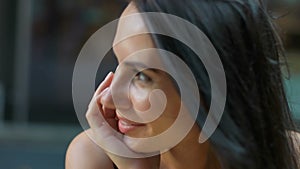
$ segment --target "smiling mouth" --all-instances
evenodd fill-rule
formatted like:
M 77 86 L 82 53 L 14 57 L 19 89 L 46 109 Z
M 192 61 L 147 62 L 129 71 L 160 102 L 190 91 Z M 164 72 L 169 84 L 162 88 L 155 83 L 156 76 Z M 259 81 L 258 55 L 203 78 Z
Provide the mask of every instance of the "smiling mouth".
M 118 128 L 121 133 L 125 134 L 140 127 L 146 126 L 145 125 L 145 124 L 133 122 L 128 120 L 127 119 L 122 117 L 117 114 L 118 124 Z

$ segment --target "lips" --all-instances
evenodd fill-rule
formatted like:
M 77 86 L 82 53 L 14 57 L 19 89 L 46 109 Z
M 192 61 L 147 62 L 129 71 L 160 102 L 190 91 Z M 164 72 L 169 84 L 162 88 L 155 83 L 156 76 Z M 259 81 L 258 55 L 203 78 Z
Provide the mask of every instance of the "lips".
M 118 123 L 118 127 L 120 132 L 125 134 L 140 127 L 146 126 L 144 125 L 146 124 L 137 123 L 130 121 L 122 117 L 117 114 L 117 118 L 119 119 Z

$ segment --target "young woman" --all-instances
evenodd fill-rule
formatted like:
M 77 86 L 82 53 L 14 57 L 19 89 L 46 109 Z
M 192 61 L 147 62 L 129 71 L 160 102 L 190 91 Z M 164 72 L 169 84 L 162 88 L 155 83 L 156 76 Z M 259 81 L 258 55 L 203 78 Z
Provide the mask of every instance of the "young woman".
M 147 69 L 140 71 L 136 70 L 136 75 L 130 83 L 128 91 L 120 86 L 116 87 L 134 66 L 120 66 L 115 74 L 110 73 L 95 92 L 94 99 L 91 103 L 87 116 L 91 129 L 77 136 L 71 143 L 66 156 L 66 169 L 108 169 L 116 167 L 122 169 L 147 168 L 174 169 L 274 169 L 299 169 L 299 157 L 297 153 L 299 146 L 297 140 L 298 134 L 294 132 L 295 128 L 286 99 L 282 81 L 280 57 L 284 55 L 277 34 L 262 2 L 254 0 L 183 0 L 179 1 L 165 0 L 136 0 L 129 3 L 128 7 L 124 10 L 119 23 L 116 38 L 124 30 L 128 29 L 138 32 L 155 29 L 154 21 L 146 17 L 134 20 L 130 23 L 121 21 L 124 17 L 133 14 L 145 12 L 161 12 L 171 14 L 185 19 L 197 26 L 209 39 L 218 53 L 223 65 L 226 76 L 227 89 L 226 104 L 222 118 L 214 134 L 205 142 L 200 144 L 198 140 L 205 119 L 198 117 L 185 137 L 177 144 L 166 151 L 149 157 L 139 158 L 134 158 L 119 156 L 104 150 L 98 145 L 97 138 L 108 133 L 103 130 L 97 130 L 97 115 L 89 110 L 97 107 L 112 128 L 126 136 L 137 138 L 146 138 L 158 135 L 169 128 L 176 120 L 181 103 L 180 95 L 172 77 L 163 71 L 159 70 Z M 180 57 L 193 73 L 201 96 L 201 109 L 198 114 L 206 114 L 210 106 L 211 98 L 211 85 L 205 68 L 200 59 L 186 46 L 177 40 L 159 34 L 140 34 L 126 39 L 115 45 L 113 49 L 120 64 L 128 60 L 135 62 L 143 61 L 143 57 L 134 57 L 130 60 L 130 55 L 143 49 L 158 48 L 170 51 Z M 164 92 L 167 102 L 163 112 L 156 120 L 145 123 L 138 123 L 124 117 L 121 111 L 131 107 L 135 110 L 145 111 L 151 107 L 149 99 L 150 93 L 155 89 L 159 89 Z M 135 153 L 145 153 L 143 144 L 136 142 L 130 142 L 121 139 L 122 144 L 126 146 Z M 128 96 L 123 101 L 123 109 L 116 106 L 112 98 L 113 93 L 121 95 L 127 92 Z M 167 26 L 167 20 L 165 25 L 172 31 L 179 28 Z M 167 142 L 171 140 L 163 140 Z

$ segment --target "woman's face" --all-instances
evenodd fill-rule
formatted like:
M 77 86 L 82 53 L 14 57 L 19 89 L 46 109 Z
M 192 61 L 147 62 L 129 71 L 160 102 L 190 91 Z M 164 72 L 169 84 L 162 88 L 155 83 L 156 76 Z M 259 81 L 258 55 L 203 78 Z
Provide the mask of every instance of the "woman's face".
M 140 72 L 138 71 L 137 66 L 141 63 L 154 62 L 148 57 L 130 57 L 131 54 L 144 49 L 155 48 L 152 38 L 149 34 L 143 34 L 141 35 L 137 35 L 126 39 L 115 45 L 113 48 L 119 63 L 119 66 L 115 73 L 113 81 L 110 87 L 101 94 L 101 102 L 104 108 L 104 111 L 115 111 L 118 119 L 119 119 L 117 128 L 124 134 L 131 137 L 142 138 L 151 137 L 160 134 L 171 126 L 177 117 L 181 103 L 180 97 L 170 77 L 165 72 L 155 69 L 147 69 Z M 150 108 L 149 96 L 154 89 L 159 89 L 164 92 L 167 100 L 166 106 L 159 118 L 149 123 L 138 123 L 127 119 L 123 114 L 130 113 L 136 113 L 137 116 L 142 117 L 144 112 Z M 138 32 L 147 28 L 141 19 L 132 20 L 131 22 L 122 22 L 122 18 L 127 15 L 133 14 L 138 12 L 133 3 L 130 3 L 121 16 L 116 34 L 116 40 L 118 36 L 128 29 Z M 137 73 L 131 81 L 130 80 L 129 88 L 124 87 L 122 80 L 122 78 L 128 75 L 130 71 L 134 71 Z M 116 106 L 112 98 L 112 93 L 119 95 L 124 95 L 121 106 Z M 125 109 L 130 110 L 136 110 L 132 112 L 124 111 Z M 120 65 L 125 62 L 130 64 Z M 117 91 L 111 91 L 117 89 Z

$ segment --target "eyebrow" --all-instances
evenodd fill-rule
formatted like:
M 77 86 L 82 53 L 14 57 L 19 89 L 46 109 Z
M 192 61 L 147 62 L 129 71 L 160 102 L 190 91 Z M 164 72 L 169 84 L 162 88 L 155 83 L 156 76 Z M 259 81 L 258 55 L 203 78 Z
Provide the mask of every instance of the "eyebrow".
M 124 65 L 131 67 L 143 69 L 145 69 L 155 72 L 153 73 L 158 73 L 158 70 L 154 68 L 148 68 L 150 67 L 140 62 L 131 62 L 127 61 L 123 63 L 126 64 Z

